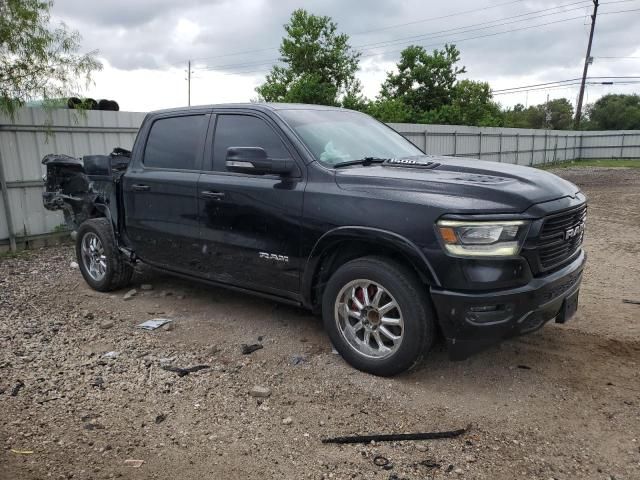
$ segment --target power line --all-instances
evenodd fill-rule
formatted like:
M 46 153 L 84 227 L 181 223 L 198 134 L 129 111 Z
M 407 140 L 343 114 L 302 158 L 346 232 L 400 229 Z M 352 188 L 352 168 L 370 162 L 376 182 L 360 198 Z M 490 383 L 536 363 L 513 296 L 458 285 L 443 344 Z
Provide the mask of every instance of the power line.
M 445 36 L 450 33 L 462 34 L 485 29 L 503 26 L 544 17 L 566 13 L 584 8 L 584 5 L 574 8 L 562 11 L 547 13 L 529 18 L 523 18 L 508 22 L 502 21 L 528 16 L 534 15 L 552 10 L 580 4 L 583 4 L 589 0 L 581 0 L 581 1 L 564 4 L 558 6 L 511 16 L 459 27 L 437 31 L 429 34 L 424 34 L 398 38 L 390 40 L 365 44 L 357 45 L 352 48 L 364 52 L 371 51 L 381 47 L 404 43 L 412 43 L 416 40 L 421 39 L 423 40 Z M 281 60 L 278 58 L 251 62 L 244 62 L 233 64 L 207 66 L 198 68 L 204 70 L 210 70 L 230 68 L 241 68 L 251 66 L 257 66 L 264 65 Z M 583 16 L 570 18 L 573 19 L 583 18 Z M 376 47 L 374 48 L 361 48 L 363 47 Z
M 565 19 L 528 26 L 521 27 L 503 31 L 460 39 L 455 39 L 449 40 L 443 43 L 459 43 L 465 41 L 472 40 L 500 35 L 507 33 L 515 32 L 539 27 L 551 25 L 584 18 L 584 16 L 578 16 L 574 17 L 570 17 Z M 640 8 L 637 9 L 625 10 L 610 12 L 605 12 L 599 14 L 601 15 L 607 15 L 631 12 L 640 11 Z M 404 49 L 396 49 L 380 52 L 381 53 L 392 53 L 401 51 Z M 427 47 L 442 45 L 443 41 L 439 43 L 437 43 L 426 45 L 420 45 L 426 48 Z M 363 57 L 373 56 L 377 54 L 370 54 L 368 55 L 363 55 Z
M 515 87 L 506 88 L 494 90 L 492 92 L 493 94 L 502 93 L 511 93 L 511 91 L 526 91 L 536 87 L 540 87 L 544 88 L 558 84 L 562 84 L 567 82 L 571 82 L 580 81 L 581 77 L 574 78 L 561 80 L 549 82 L 526 85 Z M 586 78 L 589 80 L 608 80 L 613 79 L 617 80 L 636 79 L 640 79 L 640 76 L 594 76 Z
M 386 26 L 364 31 L 351 33 L 350 36 L 362 35 L 374 32 L 386 30 L 414 24 L 423 23 L 463 15 L 480 11 L 484 11 L 495 8 L 516 3 L 520 3 L 525 0 L 514 0 L 490 6 L 458 12 L 437 17 L 432 17 L 405 23 Z M 247 50 L 212 56 L 196 58 L 191 59 L 192 61 L 207 60 L 218 58 L 222 58 L 231 56 L 242 55 L 249 53 L 278 50 L 280 47 L 269 47 L 267 48 Z M 187 60 L 183 60 L 181 63 Z
M 510 5 L 516 3 L 520 3 L 525 0 L 515 0 L 485 7 L 463 11 L 436 17 L 432 17 L 394 25 L 353 33 L 352 35 L 361 35 L 379 31 L 389 30 L 390 29 L 423 23 L 452 17 L 480 11 L 484 11 L 496 8 L 502 6 Z
M 562 23 L 585 18 L 582 16 L 577 16 L 558 20 L 496 32 L 464 38 L 452 39 L 442 42 L 435 43 L 424 45 L 420 45 L 425 48 L 435 46 L 439 46 L 445 43 L 453 43 L 455 44 L 471 40 L 476 40 L 481 38 L 485 38 L 541 27 Z M 268 72 L 271 68 L 245 71 L 233 71 L 225 72 L 225 75 L 240 74 Z M 405 48 L 399 49 L 377 51 L 376 53 L 363 54 L 361 57 L 363 58 L 402 51 Z M 240 64 L 234 64 L 238 68 L 262 65 L 272 65 L 271 61 Z M 636 9 L 600 13 L 600 15 L 607 15 L 640 11 L 640 8 Z M 377 48 L 364 49 L 364 51 L 369 51 L 378 50 Z M 279 61 L 279 59 L 275 59 L 272 61 Z
M 582 82 L 575 82 L 571 83 L 552 86 L 535 88 L 524 90 L 503 92 L 493 93 L 494 96 L 514 94 L 525 93 L 536 91 L 545 91 L 553 89 L 567 88 L 580 86 Z M 629 81 L 627 82 L 586 82 L 586 86 L 602 86 L 625 85 L 640 84 L 640 81 Z
M 583 9 L 584 5 L 567 10 L 559 11 L 513 21 L 500 23 L 496 25 L 489 25 L 494 23 L 537 14 L 564 7 L 579 4 L 584 4 L 586 0 L 580 1 L 540 10 L 525 13 L 470 25 L 438 31 L 427 34 L 416 35 L 402 38 L 360 45 L 356 45 L 354 48 L 366 47 L 370 46 L 400 42 L 412 39 L 419 39 L 425 37 L 429 38 L 443 36 L 438 34 L 453 32 L 457 30 L 465 30 L 457 33 L 466 33 L 479 30 L 512 24 L 565 13 L 577 10 Z M 470 27 L 477 27 L 484 26 L 481 28 L 476 28 L 470 29 Z

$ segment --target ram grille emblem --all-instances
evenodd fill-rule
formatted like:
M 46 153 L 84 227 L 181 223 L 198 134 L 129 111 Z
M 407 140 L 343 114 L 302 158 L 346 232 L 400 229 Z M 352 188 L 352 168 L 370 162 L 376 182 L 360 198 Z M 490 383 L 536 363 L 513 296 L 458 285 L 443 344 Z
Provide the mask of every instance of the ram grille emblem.
M 585 223 L 581 221 L 581 223 L 573 227 L 566 230 L 565 231 L 564 239 L 567 241 L 579 235 L 583 232 L 585 227 Z

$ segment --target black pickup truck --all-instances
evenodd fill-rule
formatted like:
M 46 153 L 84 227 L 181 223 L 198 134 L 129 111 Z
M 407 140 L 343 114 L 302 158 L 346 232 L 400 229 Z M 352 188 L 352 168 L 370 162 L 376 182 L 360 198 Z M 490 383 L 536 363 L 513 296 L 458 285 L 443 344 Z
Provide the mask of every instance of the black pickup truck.
M 333 107 L 284 104 L 233 104 L 159 111 L 147 114 L 131 152 L 117 149 L 110 155 L 91 155 L 81 159 L 49 154 L 43 161 L 47 167 L 45 207 L 62 210 L 76 233 L 76 253 L 82 274 L 92 289 L 107 291 L 124 287 L 132 278 L 133 264 L 139 261 L 175 274 L 301 306 L 320 313 L 335 349 L 356 368 L 379 375 L 392 375 L 411 367 L 428 351 L 439 334 L 446 339 L 451 359 L 462 359 L 499 340 L 536 330 L 550 320 L 563 323 L 575 313 L 585 257 L 582 245 L 587 206 L 584 194 L 574 185 L 550 173 L 531 168 L 476 160 L 427 155 L 387 126 L 363 114 Z

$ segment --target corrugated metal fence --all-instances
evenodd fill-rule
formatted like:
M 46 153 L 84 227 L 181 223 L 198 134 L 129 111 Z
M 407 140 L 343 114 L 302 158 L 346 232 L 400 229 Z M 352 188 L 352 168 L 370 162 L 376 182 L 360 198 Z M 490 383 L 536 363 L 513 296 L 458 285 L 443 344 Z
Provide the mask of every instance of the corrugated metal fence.
M 571 131 L 501 128 L 484 128 L 461 126 L 413 124 L 389 124 L 396 130 L 426 152 L 432 154 L 463 156 L 507 163 L 532 166 L 578 159 L 601 158 L 640 158 L 640 131 Z
M 40 162 L 44 155 L 54 152 L 79 157 L 83 155 L 110 153 L 116 146 L 131 149 L 138 128 L 144 117 L 145 113 L 90 111 L 83 115 L 67 110 L 55 110 L 49 118 L 42 109 L 26 108 L 19 112 L 14 122 L 0 116 L 0 249 L 9 244 L 11 238 L 16 237 L 19 242 L 31 241 L 54 231 L 64 223 L 61 213 L 44 210 L 41 198 L 44 170 Z M 471 157 L 514 164 L 535 165 L 581 158 L 640 158 L 640 131 L 579 132 L 573 131 L 553 131 L 501 128 L 481 128 L 460 126 L 409 124 L 390 124 L 427 153 Z
M 49 116 L 42 109 L 26 108 L 19 111 L 13 123 L 8 118 L 0 116 L 0 248 L 15 236 L 22 242 L 33 240 L 42 235 L 55 231 L 64 222 L 61 213 L 44 210 L 42 205 L 43 177 L 45 170 L 40 162 L 47 153 L 60 153 L 78 157 L 83 155 L 109 153 L 117 146 L 131 149 L 139 126 L 145 114 L 141 113 L 98 111 L 88 111 L 84 116 L 70 110 L 55 110 Z

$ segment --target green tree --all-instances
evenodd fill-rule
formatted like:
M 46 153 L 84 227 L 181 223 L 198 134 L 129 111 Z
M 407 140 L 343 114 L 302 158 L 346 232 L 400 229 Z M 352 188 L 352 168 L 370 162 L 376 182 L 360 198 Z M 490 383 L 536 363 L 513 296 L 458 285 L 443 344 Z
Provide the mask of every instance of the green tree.
M 504 120 L 499 104 L 493 100 L 489 84 L 485 82 L 479 82 L 465 79 L 456 83 L 452 88 L 451 103 L 436 109 L 425 112 L 420 119 L 421 123 L 462 125 L 485 126 L 502 126 Z
M 361 87 L 355 76 L 358 69 L 360 54 L 352 50 L 348 42 L 348 35 L 337 33 L 337 26 L 330 17 L 313 15 L 301 8 L 292 13 L 289 23 L 284 26 L 287 35 L 283 38 L 280 48 L 281 60 L 286 66 L 274 66 L 263 84 L 256 88 L 261 100 L 273 102 L 294 102 L 329 105 L 339 105 L 344 102 L 352 107 L 360 107 L 364 102 L 360 94 Z
M 531 128 L 529 119 L 530 109 L 521 104 L 517 104 L 512 108 L 508 108 L 503 112 L 504 122 L 504 126 L 508 127 L 517 128 Z
M 405 104 L 400 99 L 379 99 L 369 102 L 364 110 L 365 112 L 383 122 L 394 123 L 405 123 L 414 121 L 410 112 Z
M 64 24 L 54 27 L 50 27 L 50 12 L 53 2 L 45 0 L 0 0 L 0 111 L 13 117 L 17 108 L 32 100 L 42 100 L 45 106 L 61 97 L 77 96 L 83 84 L 87 85 L 91 80 L 92 72 L 101 69 L 101 65 L 95 58 L 95 52 L 87 54 L 79 54 L 80 38 L 78 32 L 68 30 Z
M 565 98 L 558 98 L 545 103 L 529 107 L 525 109 L 521 104 L 516 105 L 513 109 L 509 109 L 504 112 L 504 125 L 508 127 L 524 128 L 564 130 L 571 129 L 573 125 L 574 108 L 570 101 Z M 549 113 L 549 119 L 546 118 Z
M 636 94 L 610 94 L 602 97 L 593 104 L 588 105 L 586 109 L 588 120 L 585 127 L 592 130 L 633 130 L 640 129 L 640 96 Z
M 454 93 L 453 88 L 458 75 L 466 72 L 465 66 L 459 67 L 455 65 L 460 59 L 460 51 L 453 45 L 445 45 L 444 49 L 428 53 L 422 46 L 409 46 L 402 51 L 400 60 L 397 65 L 397 73 L 389 72 L 386 79 L 381 88 L 380 100 L 401 100 L 408 110 L 412 121 L 417 121 L 427 112 L 439 109 L 444 106 L 452 103 Z

